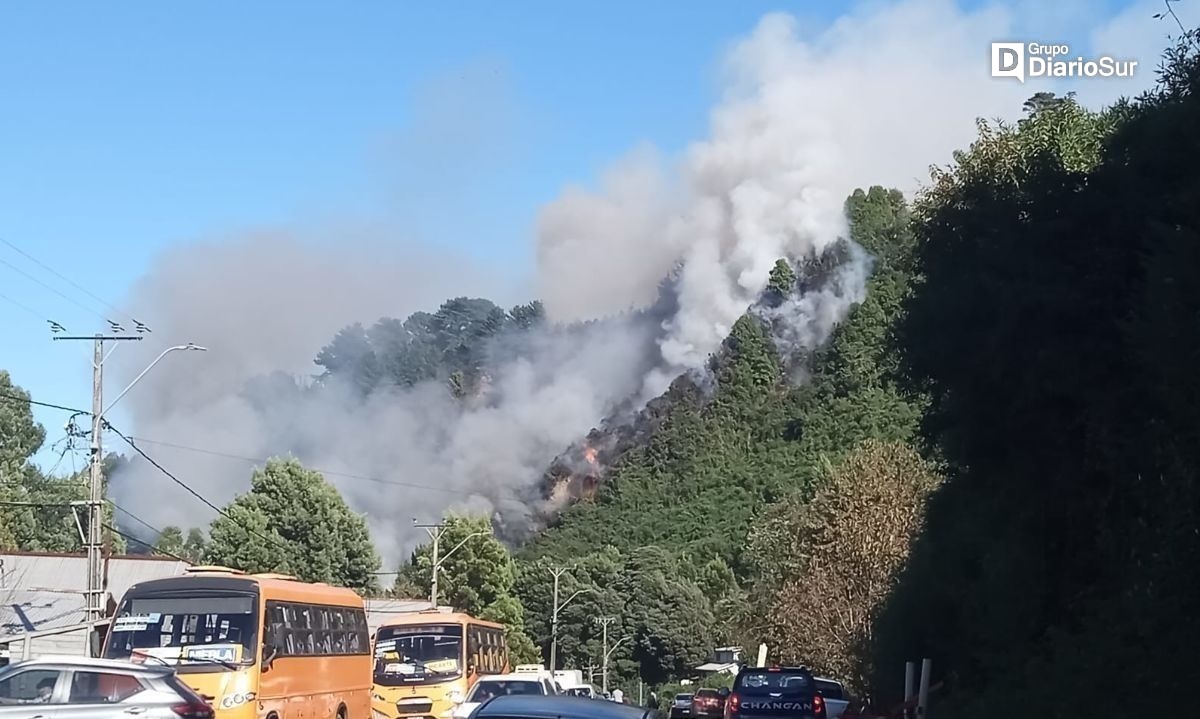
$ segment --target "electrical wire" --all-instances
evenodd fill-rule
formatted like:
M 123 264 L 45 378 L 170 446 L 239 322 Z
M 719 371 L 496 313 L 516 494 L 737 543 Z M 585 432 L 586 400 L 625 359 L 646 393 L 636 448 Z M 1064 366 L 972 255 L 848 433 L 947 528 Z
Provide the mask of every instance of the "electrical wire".
M 309 468 L 323 475 L 340 477 L 386 485 L 403 487 L 450 494 L 460 494 L 456 490 L 440 487 L 364 475 L 314 468 Z M 127 442 L 134 441 L 242 461 L 250 463 L 265 464 L 270 459 L 261 457 L 252 457 L 227 453 L 196 447 L 135 436 L 127 438 L 123 437 Z M 17 396 L 0 393 L 0 399 L 7 399 L 65 411 L 70 411 L 90 416 L 89 412 L 59 405 L 37 402 Z M 106 420 L 105 424 L 110 430 L 116 431 Z
M 138 324 L 138 320 L 128 313 L 114 306 L 63 275 L 23 250 L 5 238 L 0 237 L 0 243 L 4 244 L 45 270 L 49 272 L 107 308 L 123 316 Z
M 96 312 L 94 308 L 88 307 L 61 292 L 52 286 L 45 283 L 0 257 L 0 264 L 2 264 L 62 298 L 85 311 L 98 317 L 105 322 L 109 321 L 103 314 Z
M 106 529 L 128 540 L 149 548 L 151 552 L 166 556 L 188 564 L 193 562 L 180 556 L 152 546 L 145 542 L 106 523 L 101 525 Z

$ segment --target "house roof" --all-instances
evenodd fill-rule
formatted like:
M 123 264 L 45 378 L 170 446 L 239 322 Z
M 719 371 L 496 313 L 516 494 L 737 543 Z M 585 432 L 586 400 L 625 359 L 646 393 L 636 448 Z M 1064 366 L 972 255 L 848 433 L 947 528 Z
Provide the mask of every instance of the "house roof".
M 11 552 L 0 554 L 0 636 L 73 625 L 85 621 L 86 556 L 77 554 Z M 108 593 L 112 601 L 119 600 L 131 585 L 147 580 L 182 575 L 188 564 L 179 560 L 140 556 L 115 556 L 104 559 Z
M 24 634 L 28 632 L 76 624 L 85 621 L 85 600 L 82 593 L 46 591 L 40 590 L 6 589 L 0 591 L 0 637 Z
M 77 554 L 9 552 L 0 555 L 0 592 L 9 589 L 40 590 L 81 593 L 86 590 L 87 555 Z M 105 558 L 105 573 L 107 577 L 107 590 L 112 597 L 119 599 L 129 587 L 136 583 L 153 579 L 182 575 L 189 563 L 174 559 L 135 555 L 119 555 Z
M 721 663 L 711 662 L 695 667 L 697 671 L 709 672 L 728 671 L 737 669 L 740 665 L 738 662 L 728 663 Z

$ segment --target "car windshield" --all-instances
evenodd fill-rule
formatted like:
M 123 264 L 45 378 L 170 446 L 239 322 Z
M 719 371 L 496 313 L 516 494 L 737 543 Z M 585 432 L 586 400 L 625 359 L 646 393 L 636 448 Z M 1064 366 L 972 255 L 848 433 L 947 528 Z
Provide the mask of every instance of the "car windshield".
M 691 699 L 693 695 L 689 694 L 678 694 L 674 697 L 676 701 L 686 701 Z
M 527 694 L 544 694 L 544 688 L 540 682 L 529 680 L 496 680 L 484 679 L 477 682 L 467 696 L 467 702 L 481 703 L 498 696 Z
M 839 700 L 843 699 L 843 690 L 840 683 L 833 681 L 816 679 L 815 682 L 818 692 L 825 698 Z
M 737 689 L 740 694 L 793 694 L 811 692 L 813 688 L 811 677 L 805 672 L 799 671 L 775 670 L 777 671 L 756 671 L 744 673 L 738 680 Z
M 252 595 L 214 595 L 126 597 L 118 609 L 111 626 L 105 656 L 114 659 L 127 659 L 139 662 L 178 665 L 184 669 L 229 669 L 254 661 L 258 624 L 255 611 L 256 601 Z
M 390 686 L 444 681 L 462 674 L 463 625 L 451 624 L 382 627 L 376 636 L 374 677 L 375 683 Z

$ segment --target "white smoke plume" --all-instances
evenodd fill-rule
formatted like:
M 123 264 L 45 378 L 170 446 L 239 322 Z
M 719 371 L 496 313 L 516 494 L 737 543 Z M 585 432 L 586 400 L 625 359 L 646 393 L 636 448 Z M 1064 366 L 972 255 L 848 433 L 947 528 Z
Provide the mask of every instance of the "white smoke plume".
M 989 78 L 988 45 L 1022 28 L 1003 7 L 964 11 L 948 0 L 862 5 L 825 29 L 811 31 L 787 15 L 770 15 L 727 53 L 709 136 L 675 160 L 643 147 L 615 165 L 596 193 L 573 186 L 541 212 L 537 236 L 538 282 L 526 292 L 497 294 L 503 287 L 464 261 L 405 249 L 353 251 L 344 236 L 337 251 L 280 238 L 178 248 L 155 265 L 128 305 L 145 312 L 159 342 L 194 342 L 211 347 L 208 355 L 171 358 L 160 365 L 128 399 L 135 434 L 160 442 L 143 447 L 214 501 L 225 502 L 246 488 L 253 459 L 290 452 L 322 471 L 370 521 L 375 540 L 391 566 L 424 537 L 411 528 L 411 516 L 430 519 L 463 504 L 493 512 L 500 523 L 522 524 L 548 462 L 631 396 L 649 399 L 680 373 L 700 367 L 764 287 L 776 259 L 818 256 L 847 233 L 841 203 L 856 186 L 880 184 L 909 190 L 974 138 L 976 117 L 1014 117 L 1029 94 L 1046 88 Z M 432 385 L 371 396 L 365 404 L 337 388 L 307 393 L 290 379 L 257 379 L 274 371 L 311 376 L 314 356 L 341 326 L 428 310 L 457 294 L 490 297 L 503 305 L 539 296 L 556 322 L 603 317 L 653 302 L 660 280 L 677 266 L 677 310 L 671 317 L 607 321 L 590 327 L 581 338 L 542 337 L 520 358 L 495 369 L 489 394 L 474 405 L 458 404 Z M 833 283 L 762 313 L 787 351 L 810 349 L 823 341 L 852 304 L 861 300 L 868 266 L 866 255 L 854 252 Z M 212 514 L 142 463 L 117 478 L 112 489 L 121 505 L 159 525 L 206 526 Z M 123 358 L 124 380 L 154 356 L 150 346 Z M 1096 31 L 1109 41 L 1116 37 L 1110 23 Z

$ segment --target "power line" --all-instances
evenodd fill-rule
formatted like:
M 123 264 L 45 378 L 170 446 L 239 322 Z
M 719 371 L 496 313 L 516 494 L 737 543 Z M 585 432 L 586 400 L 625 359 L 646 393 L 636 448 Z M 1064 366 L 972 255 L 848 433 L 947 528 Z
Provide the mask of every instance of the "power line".
M 102 526 L 106 529 L 126 539 L 137 543 L 148 548 L 151 552 L 163 555 L 191 565 L 192 561 L 182 557 L 150 545 L 144 541 L 113 527 L 105 522 Z
M 420 484 L 369 476 L 310 467 L 314 471 L 327 476 L 334 476 L 395 486 L 454 494 L 459 494 L 456 490 Z M 253 463 L 262 463 L 269 462 L 268 458 L 244 456 L 162 441 L 154 440 L 142 437 L 133 437 L 136 441 L 193 452 L 243 461 Z
M 52 331 L 65 331 L 66 328 L 60 324 L 48 318 L 41 313 L 37 311 L 17 300 L 4 294 L 0 293 L 0 299 L 7 301 L 22 310 L 41 321 L 50 325 Z
M 61 405 L 42 402 L 19 396 L 0 392 L 0 399 L 22 402 L 30 405 L 49 408 L 91 416 L 91 412 Z
M 314 471 L 327 476 L 334 476 L 387 485 L 451 494 L 460 494 L 455 490 L 447 488 L 370 476 L 309 467 Z M 127 442 L 134 441 L 231 459 L 258 464 L 265 464 L 270 458 L 255 457 L 226 453 L 208 449 L 140 437 L 121 437 Z M 63 406 L 37 402 L 17 396 L 0 393 L 0 399 L 7 399 L 67 411 L 71 411 L 90 416 L 90 412 Z M 106 420 L 105 425 L 114 432 L 117 432 Z
M 242 524 L 225 510 L 214 504 L 186 483 L 174 475 L 146 453 L 130 438 L 118 430 L 105 420 L 104 425 L 116 434 L 134 450 L 153 466 L 190 494 L 220 515 L 233 522 L 235 526 L 239 526 L 249 534 L 288 550 L 292 548 L 279 544 L 276 539 L 261 533 L 251 527 Z
M 110 309 L 119 314 L 123 315 L 139 325 L 142 325 L 138 320 L 128 313 L 121 310 L 58 272 L 51 267 L 43 263 L 8 240 L 0 236 L 0 241 L 42 268 L 69 284 L 76 289 Z
M 108 322 L 108 318 L 97 312 L 92 308 L 86 306 L 61 292 L 57 289 L 47 284 L 5 260 L 0 257 L 0 263 L 8 267 L 14 271 L 39 285 L 87 312 L 98 317 L 103 321 Z
M 132 519 L 151 531 L 157 536 L 161 535 L 162 531 L 139 517 L 128 510 L 122 507 L 111 500 L 105 500 L 117 510 L 128 516 Z

